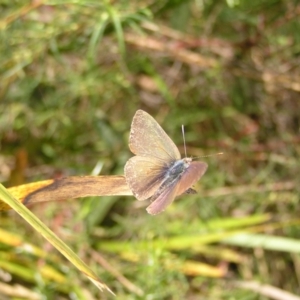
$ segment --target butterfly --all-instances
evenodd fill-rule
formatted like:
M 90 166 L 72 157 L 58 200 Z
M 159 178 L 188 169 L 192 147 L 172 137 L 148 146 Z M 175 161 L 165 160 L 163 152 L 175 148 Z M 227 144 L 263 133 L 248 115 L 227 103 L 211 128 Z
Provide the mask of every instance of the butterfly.
M 192 161 L 192 158 L 182 158 L 178 149 L 171 139 L 153 117 L 143 110 L 138 110 L 135 114 L 132 121 L 129 140 L 129 147 L 132 153 L 136 155 L 129 159 L 126 164 L 124 169 L 126 181 L 130 189 L 138 200 L 145 200 L 150 198 L 152 203 L 146 209 L 148 213 L 153 215 L 163 212 L 168 205 L 172 203 L 176 196 L 186 193 L 192 193 L 196 192 L 190 187 L 194 184 L 203 176 L 208 166 L 205 162 Z

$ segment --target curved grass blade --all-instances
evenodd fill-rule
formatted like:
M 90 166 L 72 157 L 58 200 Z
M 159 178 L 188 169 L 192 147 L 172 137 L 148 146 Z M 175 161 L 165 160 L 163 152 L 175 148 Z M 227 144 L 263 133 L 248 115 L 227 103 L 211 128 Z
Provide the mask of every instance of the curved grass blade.
M 85 263 L 60 239 L 42 222 L 30 211 L 10 194 L 1 183 L 0 186 L 0 196 L 1 200 L 8 204 L 12 208 L 22 217 L 37 231 L 47 240 L 77 268 L 86 275 L 88 279 L 92 281 L 101 291 L 105 289 L 114 294 L 108 287 L 105 283 L 103 283 Z

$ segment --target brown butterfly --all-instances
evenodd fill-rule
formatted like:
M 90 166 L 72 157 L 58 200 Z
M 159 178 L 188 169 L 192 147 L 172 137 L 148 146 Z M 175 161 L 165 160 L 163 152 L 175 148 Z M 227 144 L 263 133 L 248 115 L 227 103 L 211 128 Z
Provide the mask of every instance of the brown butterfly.
M 145 200 L 150 198 L 152 203 L 147 208 L 147 212 L 154 215 L 164 211 L 167 206 L 175 199 L 175 197 L 184 193 L 193 193 L 191 186 L 202 177 L 208 167 L 206 163 L 195 161 L 186 157 L 182 159 L 177 147 L 161 127 L 152 116 L 142 110 L 138 110 L 135 115 L 132 122 L 129 141 L 129 149 L 136 155 L 128 160 L 125 166 L 125 172 L 126 182 L 135 196 L 139 200 Z

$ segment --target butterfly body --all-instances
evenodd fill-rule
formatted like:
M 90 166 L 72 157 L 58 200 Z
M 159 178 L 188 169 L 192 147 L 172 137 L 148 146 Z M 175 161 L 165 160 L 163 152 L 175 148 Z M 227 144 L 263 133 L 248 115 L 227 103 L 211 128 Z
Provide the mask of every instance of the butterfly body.
M 191 187 L 205 172 L 207 168 L 207 163 L 194 161 L 190 158 L 181 158 L 180 154 L 176 146 L 156 121 L 147 113 L 139 109 L 135 115 L 132 122 L 129 143 L 130 150 L 137 155 L 129 159 L 125 166 L 125 177 L 128 185 L 138 200 L 151 199 L 152 203 L 147 209 L 148 213 L 153 214 L 157 214 L 161 212 L 173 201 L 175 197 L 185 192 L 192 193 Z
M 181 177 L 185 170 L 189 167 L 190 163 L 192 160 L 189 158 L 185 158 L 183 159 L 174 161 L 171 165 L 166 168 L 165 175 L 162 177 L 164 178 L 156 193 L 150 198 L 153 202 L 163 191 L 164 190 L 171 186 L 175 183 L 180 180 Z

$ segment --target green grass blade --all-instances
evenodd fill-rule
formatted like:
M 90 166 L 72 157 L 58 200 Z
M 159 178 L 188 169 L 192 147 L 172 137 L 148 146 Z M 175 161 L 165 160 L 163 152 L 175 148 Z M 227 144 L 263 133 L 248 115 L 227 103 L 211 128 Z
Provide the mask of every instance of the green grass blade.
M 93 272 L 64 242 L 60 239 L 42 222 L 29 210 L 22 204 L 13 197 L 5 188 L 1 183 L 0 186 L 0 197 L 4 202 L 10 206 L 22 217 L 37 231 L 48 241 L 62 254 L 76 267 L 83 273 L 101 290 L 106 289 L 112 293 L 110 289 L 102 282 L 101 282 Z
M 262 248 L 266 250 L 280 251 L 285 252 L 296 253 L 300 253 L 300 241 L 295 239 L 285 237 L 281 237 L 261 234 L 241 233 L 236 235 L 229 237 L 223 240 L 222 243 L 227 244 L 251 248 Z

